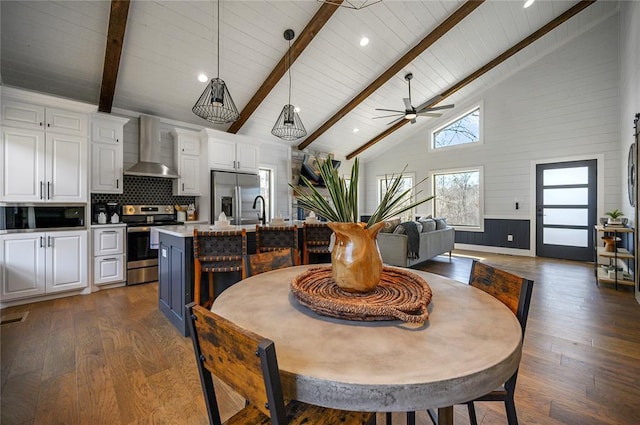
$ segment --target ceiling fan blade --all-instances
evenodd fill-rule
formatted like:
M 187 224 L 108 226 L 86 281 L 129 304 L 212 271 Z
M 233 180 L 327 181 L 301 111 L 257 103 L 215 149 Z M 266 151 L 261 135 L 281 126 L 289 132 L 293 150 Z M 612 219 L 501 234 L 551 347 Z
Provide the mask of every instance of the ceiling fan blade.
M 419 116 L 432 117 L 440 117 L 443 115 L 439 113 L 421 112 L 420 112 L 416 114 Z
M 397 116 L 404 116 L 404 113 L 400 114 L 395 114 L 383 116 L 373 117 L 371 118 L 374 119 L 387 118 Z
M 446 105 L 431 107 L 424 108 L 419 111 L 419 112 L 423 112 L 440 110 L 453 108 L 456 105 L 452 104 L 449 104 L 451 105 Z
M 404 119 L 404 115 L 388 123 L 387 124 L 387 125 L 391 125 Z
M 417 108 L 415 108 L 419 111 L 420 111 L 435 103 L 443 98 L 443 96 L 441 95 L 437 95 L 423 103 Z
M 404 114 L 406 112 L 402 110 L 397 110 L 385 109 L 377 108 L 374 110 L 379 111 L 384 111 L 400 113 Z
M 408 98 L 403 98 L 403 101 L 407 110 L 412 110 L 413 108 L 411 104 L 411 100 Z

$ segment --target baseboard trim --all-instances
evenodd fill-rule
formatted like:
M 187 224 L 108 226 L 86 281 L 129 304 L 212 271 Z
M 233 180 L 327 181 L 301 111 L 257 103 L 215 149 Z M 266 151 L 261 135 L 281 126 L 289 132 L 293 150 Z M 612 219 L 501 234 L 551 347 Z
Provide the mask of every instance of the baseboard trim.
M 535 254 L 530 250 L 499 247 L 480 245 L 467 244 L 455 243 L 454 249 L 466 250 L 500 254 L 531 257 L 535 257 Z

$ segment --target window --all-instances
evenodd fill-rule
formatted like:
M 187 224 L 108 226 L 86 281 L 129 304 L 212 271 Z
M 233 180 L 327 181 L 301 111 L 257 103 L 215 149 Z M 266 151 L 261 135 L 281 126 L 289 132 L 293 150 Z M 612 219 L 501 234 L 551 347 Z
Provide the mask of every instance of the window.
M 399 190 L 399 194 L 411 188 L 414 186 L 415 177 L 415 173 L 404 173 Z M 378 176 L 378 204 L 380 203 L 382 198 L 386 192 L 387 188 L 387 179 L 390 184 L 392 176 Z M 400 215 L 401 221 L 411 221 L 414 213 L 413 209 L 404 212 Z M 406 198 L 400 205 L 409 205 L 412 201 L 413 193 L 410 193 Z
M 274 206 L 272 201 L 273 197 L 273 177 L 274 173 L 272 169 L 266 168 L 259 168 L 260 186 L 260 195 L 265 199 L 266 223 L 270 222 L 273 216 L 273 210 Z
M 435 217 L 446 217 L 448 224 L 462 230 L 482 229 L 482 197 L 483 193 L 481 168 L 438 172 L 433 173 L 434 213 Z
M 478 143 L 481 141 L 480 110 L 480 105 L 470 111 L 441 127 L 435 130 L 432 134 L 432 148 L 436 149 L 472 143 Z

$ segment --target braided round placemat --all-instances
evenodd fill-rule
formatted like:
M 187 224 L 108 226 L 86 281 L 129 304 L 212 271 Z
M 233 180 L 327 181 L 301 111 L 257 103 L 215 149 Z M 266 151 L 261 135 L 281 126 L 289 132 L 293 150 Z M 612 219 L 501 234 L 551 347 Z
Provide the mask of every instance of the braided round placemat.
M 333 281 L 331 267 L 317 267 L 308 270 L 296 276 L 291 283 L 291 289 L 294 296 L 300 303 L 319 314 L 342 319 L 364 321 L 400 320 L 412 323 L 422 323 L 428 320 L 427 308 L 432 296 L 431 289 L 425 280 L 419 276 L 408 271 L 388 267 L 384 267 L 379 285 L 372 291 L 365 293 L 351 293 L 343 290 Z

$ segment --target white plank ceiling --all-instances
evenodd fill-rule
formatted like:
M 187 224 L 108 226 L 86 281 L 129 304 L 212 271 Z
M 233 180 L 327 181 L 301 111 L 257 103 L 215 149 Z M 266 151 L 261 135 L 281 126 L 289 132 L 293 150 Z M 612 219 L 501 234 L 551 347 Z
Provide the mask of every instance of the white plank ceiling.
M 384 0 L 360 11 L 340 7 L 292 66 L 292 103 L 301 109 L 300 115 L 310 135 L 314 131 L 465 2 L 460 0 L 406 1 Z M 228 126 L 213 126 L 192 113 L 191 109 L 206 84 L 196 81 L 200 72 L 215 78 L 217 63 L 217 3 L 209 1 L 166 1 L 132 0 L 130 8 L 113 107 L 225 130 Z M 387 119 L 372 120 L 381 114 L 375 108 L 403 109 L 402 97 L 407 97 L 406 72 L 413 72 L 412 97 L 415 106 L 442 92 L 574 5 L 576 1 L 537 1 L 528 9 L 523 8 L 524 0 L 487 1 L 341 120 L 311 144 L 310 148 L 345 156 L 386 129 Z M 99 100 L 110 5 L 109 1 L 4 1 L 0 2 L 1 83 L 97 104 Z M 280 1 L 250 0 L 227 0 L 220 3 L 220 77 L 225 80 L 239 111 L 244 107 L 289 47 L 282 33 L 288 28 L 300 33 L 322 4 L 314 0 Z M 617 10 L 617 1 L 599 1 L 445 101 L 458 105 L 447 115 L 454 116 L 482 91 L 496 84 L 533 60 L 583 32 Z M 279 140 L 269 132 L 287 99 L 288 79 L 286 75 L 238 132 L 266 140 Z M 435 118 L 420 117 L 415 125 L 406 125 L 363 154 L 364 158 L 384 152 L 414 132 L 429 129 Z M 367 47 L 359 47 L 359 41 L 363 35 L 371 40 Z M 295 147 L 305 139 L 284 143 Z

